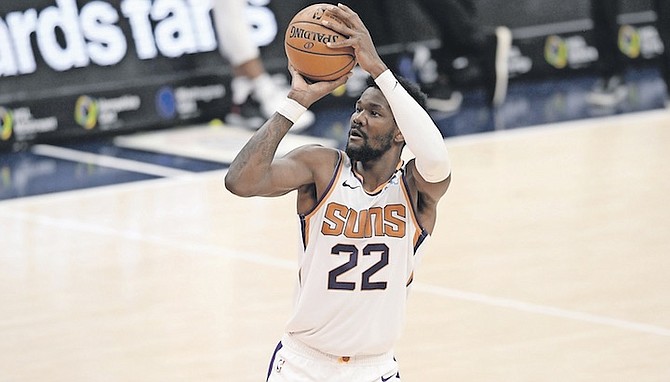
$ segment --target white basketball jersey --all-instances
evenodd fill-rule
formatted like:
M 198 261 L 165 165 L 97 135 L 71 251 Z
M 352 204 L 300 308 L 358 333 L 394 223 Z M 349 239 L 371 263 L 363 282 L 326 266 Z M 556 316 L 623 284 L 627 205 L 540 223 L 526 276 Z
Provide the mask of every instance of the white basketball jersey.
M 287 331 L 303 343 L 320 351 L 339 356 L 350 356 L 378 354 L 391 350 L 401 331 L 404 321 L 408 288 L 412 280 L 414 268 L 419 259 L 419 248 L 428 235 L 417 222 L 404 178 L 404 166 L 400 165 L 391 178 L 371 194 L 364 190 L 359 175 L 354 173 L 350 159 L 343 152 L 330 184 L 318 204 L 308 215 L 300 215 L 304 251 L 300 252 L 300 269 L 293 316 L 288 322 Z

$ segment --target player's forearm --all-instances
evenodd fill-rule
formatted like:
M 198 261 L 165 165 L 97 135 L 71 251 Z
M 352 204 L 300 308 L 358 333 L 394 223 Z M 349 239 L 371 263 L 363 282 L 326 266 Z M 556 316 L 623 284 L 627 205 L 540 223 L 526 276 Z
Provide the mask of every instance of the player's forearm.
M 426 180 L 433 183 L 439 182 L 447 178 L 451 171 L 449 156 L 442 135 L 432 119 L 428 114 L 409 94 L 397 81 L 391 72 L 387 70 L 378 76 L 375 80 L 389 103 L 395 119 L 408 147 L 414 154 L 416 158 L 416 165 L 420 175 Z
M 237 155 L 231 164 L 224 180 L 225 187 L 234 194 L 241 196 L 255 196 L 263 194 L 264 187 L 269 180 L 270 168 L 279 144 L 292 125 L 291 121 L 279 113 L 275 113 L 249 140 Z

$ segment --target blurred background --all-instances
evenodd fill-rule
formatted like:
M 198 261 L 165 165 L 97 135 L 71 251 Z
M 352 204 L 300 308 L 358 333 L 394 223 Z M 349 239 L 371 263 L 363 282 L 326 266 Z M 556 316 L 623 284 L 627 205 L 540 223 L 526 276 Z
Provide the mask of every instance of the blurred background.
M 221 54 L 212 0 L 1 0 L 0 13 L 0 381 L 263 381 L 268 361 L 290 313 L 299 228 L 287 228 L 295 214 L 295 199 L 290 193 L 280 198 L 239 198 L 222 188 L 223 173 L 255 130 L 230 122 L 227 116 L 236 111 L 234 66 Z M 588 102 L 602 75 L 590 0 L 472 0 L 477 14 L 475 29 L 490 32 L 502 24 L 511 30 L 512 43 L 505 60 L 509 82 L 504 102 L 492 105 L 472 57 L 455 55 L 448 64 L 450 85 L 463 95 L 456 106 L 430 112 L 445 139 L 454 168 L 454 180 L 439 207 L 439 224 L 413 287 L 406 332 L 397 349 L 404 381 L 643 381 L 670 381 L 670 241 L 668 152 L 670 111 L 661 65 L 664 49 L 652 0 L 621 0 L 612 39 L 622 58 L 626 92 L 609 104 Z M 469 34 L 455 26 L 452 37 L 444 39 L 432 16 L 449 14 L 447 10 L 426 14 L 416 0 L 353 0 L 348 3 L 366 20 L 381 17 L 371 34 L 388 66 L 423 85 L 437 80 L 439 48 Z M 285 89 L 289 81 L 282 34 L 293 14 L 312 1 L 248 0 L 244 13 L 249 32 L 277 89 Z M 309 142 L 343 149 L 355 98 L 359 97 L 365 76 L 358 70 L 346 85 L 313 105 L 314 123 L 301 130 L 294 129 L 282 140 L 278 154 Z
M 0 3 L 0 129 L 0 164 L 1 168 L 0 199 L 135 179 L 139 175 L 113 171 L 111 180 L 88 167 L 84 170 L 72 167 L 72 163 L 52 162 L 45 150 L 36 150 L 34 144 L 53 144 L 90 153 L 135 159 L 142 153 L 126 151 L 113 137 L 141 132 L 202 125 L 226 127 L 222 122 L 231 105 L 231 66 L 220 53 L 212 15 L 212 4 L 207 0 L 110 0 L 86 1 L 64 0 L 8 0 Z M 464 90 L 463 102 L 456 112 L 432 113 L 445 137 L 661 108 L 665 100 L 665 89 L 656 63 L 663 50 L 650 0 L 621 0 L 619 18 L 619 46 L 625 58 L 630 89 L 626 101 L 609 108 L 592 107 L 583 100 L 597 78 L 593 68 L 598 59 L 587 0 L 520 0 L 513 3 L 502 0 L 474 1 L 482 28 L 508 25 L 514 38 L 508 60 L 510 83 L 506 102 L 493 111 L 476 81 L 477 73 L 465 59 L 455 59 L 452 82 Z M 387 17 L 390 34 L 372 34 L 387 63 L 401 74 L 414 80 L 434 76 L 435 62 L 431 54 L 442 42 L 436 35 L 436 27 L 415 3 L 398 0 L 377 1 Z M 249 0 L 246 13 L 253 38 L 261 48 L 263 62 L 276 81 L 287 83 L 286 59 L 283 49 L 283 30 L 294 13 L 313 1 L 291 1 Z M 360 83 L 354 79 L 344 88 L 313 106 L 318 122 L 300 134 L 334 140 L 336 145 L 341 144 L 352 100 L 359 95 Z M 225 167 L 225 160 L 191 162 L 194 156 L 158 157 L 143 155 L 140 160 L 205 169 Z M 39 181 L 58 171 L 57 181 Z M 78 177 L 76 186 L 68 185 L 64 178 Z M 50 188 L 39 187 L 43 183 L 51 184 Z

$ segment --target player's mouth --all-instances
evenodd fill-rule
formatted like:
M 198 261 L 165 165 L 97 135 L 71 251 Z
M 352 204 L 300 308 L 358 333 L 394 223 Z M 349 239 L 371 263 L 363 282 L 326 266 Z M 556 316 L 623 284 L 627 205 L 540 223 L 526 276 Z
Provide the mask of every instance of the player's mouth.
M 352 127 L 349 133 L 349 138 L 350 140 L 361 139 L 366 139 L 366 135 L 361 131 L 358 128 L 354 128 Z

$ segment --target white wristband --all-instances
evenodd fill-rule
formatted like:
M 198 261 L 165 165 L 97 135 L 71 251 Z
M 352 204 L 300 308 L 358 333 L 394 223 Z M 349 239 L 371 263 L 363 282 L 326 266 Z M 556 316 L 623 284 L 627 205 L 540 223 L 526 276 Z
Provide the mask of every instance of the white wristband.
M 293 99 L 287 97 L 278 108 L 277 112 L 285 117 L 295 124 L 299 117 L 308 109 Z

